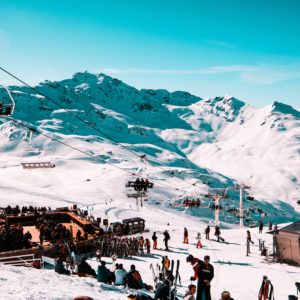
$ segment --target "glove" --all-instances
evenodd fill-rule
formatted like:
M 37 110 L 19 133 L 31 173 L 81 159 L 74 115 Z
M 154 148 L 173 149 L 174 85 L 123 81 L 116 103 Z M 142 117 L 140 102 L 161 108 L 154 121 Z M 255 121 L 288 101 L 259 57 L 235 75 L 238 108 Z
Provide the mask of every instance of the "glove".
M 196 280 L 195 279 L 194 276 L 190 277 L 191 282 L 192 281 Z

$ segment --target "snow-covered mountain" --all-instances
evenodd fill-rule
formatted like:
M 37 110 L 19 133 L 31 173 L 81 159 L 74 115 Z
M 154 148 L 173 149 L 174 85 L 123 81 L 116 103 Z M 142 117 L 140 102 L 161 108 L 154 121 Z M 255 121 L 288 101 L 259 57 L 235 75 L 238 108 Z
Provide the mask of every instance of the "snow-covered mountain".
M 202 99 L 185 92 L 169 92 L 165 90 L 138 90 L 118 80 L 102 74 L 96 75 L 85 72 L 75 74 L 72 78 L 57 82 L 44 81 L 35 88 L 104 133 L 104 134 L 84 124 L 65 111 L 27 87 L 14 86 L 10 87 L 16 102 L 15 119 L 25 121 L 53 134 L 63 141 L 99 157 L 105 161 L 130 170 L 144 169 L 144 173 L 161 182 L 187 190 L 187 194 L 174 192 L 166 186 L 162 186 L 152 192 L 153 201 L 159 198 L 166 200 L 207 192 L 209 187 L 219 187 L 232 186 L 235 181 L 243 182 L 252 187 L 251 192 L 264 208 L 270 211 L 280 208 L 288 219 L 294 218 L 298 215 L 293 209 L 300 210 L 300 205 L 296 203 L 300 198 L 300 111 L 277 101 L 264 108 L 256 108 L 230 96 Z M 6 188 L 13 181 L 21 185 L 23 190 L 33 182 L 40 191 L 51 185 L 53 198 L 58 199 L 57 193 L 66 194 L 65 186 L 73 186 L 67 193 L 73 199 L 83 198 L 82 204 L 94 203 L 96 194 L 102 197 L 109 195 L 112 185 L 119 197 L 124 197 L 124 183 L 127 175 L 106 165 L 101 165 L 97 162 L 35 133 L 31 140 L 29 131 L 3 118 L 0 128 L 1 175 L 7 183 Z M 18 163 L 33 155 L 35 159 L 45 156 L 53 158 L 57 166 L 55 178 L 48 175 L 37 178 L 36 173 L 23 177 Z M 139 154 L 147 154 L 148 162 L 147 167 L 133 154 L 108 139 L 106 134 Z M 79 182 L 83 184 L 82 173 L 87 178 L 93 177 L 95 181 L 93 186 L 78 187 Z M 191 183 L 197 183 L 196 188 L 187 183 L 169 175 L 174 173 Z M 81 161 L 80 170 L 74 165 L 74 161 Z M 101 187 L 97 182 L 101 176 Z M 106 172 L 110 173 L 109 178 L 105 177 Z M 59 170 L 66 170 L 63 175 Z M 158 167 L 161 163 L 164 169 Z M 22 182 L 17 181 L 22 176 Z

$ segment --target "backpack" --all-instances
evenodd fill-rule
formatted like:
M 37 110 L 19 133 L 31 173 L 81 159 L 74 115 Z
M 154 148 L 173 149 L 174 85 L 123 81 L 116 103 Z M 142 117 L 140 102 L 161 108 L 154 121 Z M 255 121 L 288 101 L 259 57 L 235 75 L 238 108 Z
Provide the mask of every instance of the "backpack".
M 134 271 L 133 275 L 132 273 L 134 281 L 139 282 L 141 279 L 140 273 L 138 271 Z

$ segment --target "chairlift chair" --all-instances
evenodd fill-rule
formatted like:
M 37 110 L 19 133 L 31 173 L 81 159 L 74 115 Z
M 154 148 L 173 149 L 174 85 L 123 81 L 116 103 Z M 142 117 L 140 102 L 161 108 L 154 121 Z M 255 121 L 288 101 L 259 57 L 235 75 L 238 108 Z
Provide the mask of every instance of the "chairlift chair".
M 8 88 L 4 86 L 0 86 L 0 90 L 1 88 L 5 90 L 8 96 L 9 100 L 10 103 L 6 103 L 1 98 L 0 101 L 0 117 L 8 117 L 12 116 L 15 108 L 15 102 Z

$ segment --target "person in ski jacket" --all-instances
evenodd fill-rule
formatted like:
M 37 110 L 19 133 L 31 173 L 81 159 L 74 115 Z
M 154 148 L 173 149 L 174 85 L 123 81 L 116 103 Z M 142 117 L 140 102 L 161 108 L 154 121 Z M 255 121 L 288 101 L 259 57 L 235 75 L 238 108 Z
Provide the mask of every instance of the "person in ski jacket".
M 198 277 L 198 271 L 201 263 L 202 265 L 203 261 L 202 261 L 197 258 L 195 258 L 191 255 L 190 255 L 186 258 L 186 262 L 191 264 L 191 265 L 193 268 L 194 272 L 194 276 L 193 276 L 189 279 L 194 280 L 196 280 Z
M 188 286 L 188 290 L 185 295 L 183 300 L 196 300 L 195 296 L 194 296 L 196 293 L 196 286 L 192 284 Z
M 113 280 L 113 274 L 110 270 L 106 268 L 106 263 L 105 261 L 101 261 L 101 263 L 98 267 L 97 281 L 103 283 L 111 284 Z
M 153 249 L 157 249 L 157 239 L 156 232 L 154 232 L 152 236 L 153 245 Z
M 273 227 L 272 223 L 270 221 L 269 223 L 269 231 L 272 231 Z
M 197 248 L 202 248 L 201 237 L 201 233 L 199 232 L 198 231 L 196 239 L 197 241 L 196 248 L 199 249 Z
M 168 257 L 169 256 L 165 256 L 163 259 L 162 263 L 163 265 L 163 269 L 168 270 L 169 270 L 170 266 L 170 261 Z
M 184 229 L 184 236 L 183 243 L 188 244 L 189 243 L 188 240 L 188 231 L 186 227 Z
M 225 240 L 221 237 L 221 233 L 219 225 L 216 225 L 215 228 L 215 234 L 213 234 L 217 237 L 217 241 L 220 242 L 220 239 L 223 243 Z
M 123 264 L 119 264 L 117 269 L 115 271 L 115 285 L 119 285 L 120 287 L 120 285 L 124 286 L 125 284 L 125 276 L 127 273 L 125 269 L 123 268 Z
M 148 255 L 149 253 L 150 255 L 151 245 L 150 241 L 147 237 L 145 241 L 145 247 Z
M 210 257 L 206 255 L 204 258 L 204 262 L 203 262 L 199 264 L 198 273 L 198 282 L 197 295 L 196 300 L 211 300 L 211 296 L 210 289 L 211 285 L 210 283 L 214 277 L 214 267 L 209 263 L 210 261 Z
M 209 241 L 210 237 L 210 227 L 208 224 L 205 230 L 205 235 L 206 239 L 208 239 Z
M 169 250 L 168 245 L 169 239 L 170 241 L 170 236 L 167 230 L 165 230 L 163 234 L 164 235 L 164 239 L 163 240 L 165 243 L 165 250 L 168 251 Z
M 78 276 L 82 277 L 87 276 L 91 276 L 95 278 L 96 278 L 96 273 L 94 269 L 86 262 L 86 258 L 84 257 L 83 257 L 78 265 Z
M 162 281 L 164 282 L 159 282 L 156 286 L 156 291 L 155 293 L 154 300 L 169 300 L 170 290 L 170 282 L 167 280 Z
M 130 271 L 126 274 L 124 278 L 125 280 L 125 284 L 130 288 L 137 289 L 141 289 L 145 287 L 145 285 L 142 280 L 140 273 L 136 270 L 135 265 L 131 265 Z
M 65 268 L 63 262 L 63 258 L 60 256 L 55 259 L 55 269 L 54 269 L 56 273 L 66 275 L 70 275 L 70 271 Z
M 260 288 L 258 298 L 259 296 L 259 300 L 272 300 L 274 299 L 273 292 L 273 286 L 267 276 L 263 276 L 263 280 Z
M 251 238 L 251 233 L 248 229 L 247 232 L 247 242 L 254 244 L 254 243 Z
M 262 233 L 264 225 L 261 219 L 259 222 L 259 233 Z

